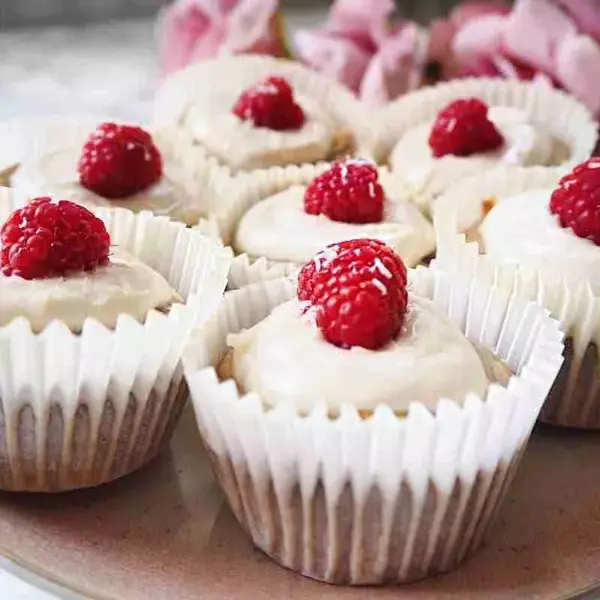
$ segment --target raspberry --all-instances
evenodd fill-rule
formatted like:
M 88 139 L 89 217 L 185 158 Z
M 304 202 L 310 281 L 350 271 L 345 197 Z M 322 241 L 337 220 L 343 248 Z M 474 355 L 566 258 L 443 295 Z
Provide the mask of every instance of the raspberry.
M 596 245 L 600 245 L 600 158 L 592 158 L 578 165 L 568 174 L 562 177 L 556 190 L 552 193 L 549 207 L 551 213 L 557 215 L 560 225 L 565 228 L 570 228 L 579 237 L 593 241 Z
M 286 80 L 280 77 L 270 77 L 256 85 L 249 88 L 243 92 L 237 101 L 233 109 L 233 113 L 242 120 L 252 122 L 254 126 L 267 128 L 278 131 L 299 130 L 305 122 L 305 116 L 301 107 L 295 102 L 292 88 Z
M 384 206 L 384 191 L 378 180 L 378 172 L 375 166 L 366 161 L 358 160 L 349 160 L 345 162 L 335 163 L 325 172 L 313 180 L 306 190 L 304 198 L 305 212 L 314 215 L 324 214 L 332 220 L 350 223 L 368 223 L 381 222 L 383 218 Z
M 102 221 L 87 209 L 65 199 L 54 203 L 51 198 L 43 197 L 32 200 L 28 205 L 13 212 L 0 230 L 0 269 L 3 274 L 19 276 L 25 279 L 34 279 L 59 276 L 75 271 L 90 271 L 109 262 L 110 237 Z
M 429 136 L 429 145 L 434 156 L 439 158 L 446 155 L 467 156 L 496 149 L 504 143 L 504 138 L 493 123 L 488 118 L 488 108 L 486 104 L 477 98 L 455 100 L 439 113 Z
M 102 123 L 91 135 L 83 148 L 78 167 L 81 185 L 105 198 L 114 199 L 129 197 L 157 183 L 161 177 L 163 168 L 162 158 L 149 133 L 139 127 L 109 123 Z
M 392 280 L 392 289 L 401 289 L 406 287 L 407 279 L 406 268 L 402 260 L 394 250 L 379 240 L 363 238 L 345 241 L 329 246 L 319 253 L 310 261 L 303 266 L 298 276 L 298 296 L 301 301 L 312 303 L 316 301 L 321 293 L 324 286 L 332 276 L 336 276 L 343 271 L 355 270 L 361 265 L 365 266 L 382 281 Z
M 344 348 L 358 346 L 373 349 L 383 346 L 397 334 L 402 324 L 408 301 L 406 288 L 407 278 L 406 269 L 401 259 L 393 250 L 377 240 L 359 239 L 332 245 L 301 269 L 298 282 L 298 298 L 315 309 L 317 325 L 327 341 Z

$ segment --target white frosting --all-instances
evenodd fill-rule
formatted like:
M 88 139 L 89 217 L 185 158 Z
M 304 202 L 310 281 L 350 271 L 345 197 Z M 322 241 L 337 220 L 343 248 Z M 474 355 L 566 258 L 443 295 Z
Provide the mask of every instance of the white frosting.
M 300 130 L 276 131 L 263 127 L 256 127 L 249 121 L 242 120 L 232 113 L 232 109 L 241 91 L 216 89 L 213 96 L 203 99 L 204 103 L 191 106 L 185 115 L 185 125 L 195 140 L 201 144 L 221 161 L 234 169 L 248 169 L 296 163 L 308 163 L 330 158 L 337 142 L 338 133 L 334 122 L 308 99 L 301 96 L 295 98 L 302 107 L 307 119 Z
M 417 192 L 425 192 L 436 195 L 444 191 L 451 184 L 464 177 L 484 171 L 498 164 L 530 166 L 535 165 L 545 166 L 553 163 L 555 150 L 553 138 L 538 126 L 530 123 L 527 114 L 520 110 L 507 107 L 495 106 L 490 108 L 488 115 L 505 138 L 505 144 L 497 150 L 465 157 L 449 155 L 439 158 L 434 157 L 429 146 L 428 140 L 434 121 L 409 130 L 395 146 L 390 157 L 390 163 L 394 171 Z
M 577 236 L 571 230 L 560 226 L 557 218 L 548 210 L 552 189 L 531 190 L 508 198 L 500 198 L 484 219 L 479 228 L 479 232 L 485 252 L 508 262 L 523 264 L 555 276 L 581 281 L 588 280 L 596 293 L 600 290 L 600 248 L 591 241 Z
M 384 219 L 381 223 L 354 224 L 334 221 L 323 215 L 308 215 L 304 209 L 304 193 L 307 187 L 297 185 L 259 202 L 244 215 L 239 224 L 234 241 L 234 248 L 239 253 L 246 253 L 254 258 L 263 257 L 273 261 L 303 264 L 328 245 L 355 238 L 373 238 L 385 242 L 397 251 L 408 266 L 414 266 L 435 250 L 435 234 L 432 226 L 414 205 L 400 198 L 386 198 Z
M 74 273 L 64 278 L 54 278 L 27 280 L 19 277 L 0 274 L 0 326 L 5 325 L 18 316 L 29 318 L 33 331 L 40 331 L 50 322 L 55 319 L 62 321 L 73 331 L 80 331 L 86 317 L 94 318 L 110 328 L 115 327 L 118 315 L 127 314 L 143 322 L 151 309 L 166 309 L 173 303 L 182 301 L 161 275 L 134 257 L 119 249 L 114 249 L 109 264 L 92 272 Z
M 347 404 L 366 410 L 373 410 L 380 404 L 387 404 L 396 412 L 407 410 L 411 402 L 421 402 L 433 410 L 440 398 L 449 398 L 461 403 L 470 392 L 483 396 L 488 385 L 485 369 L 474 347 L 453 323 L 438 311 L 430 301 L 411 295 L 405 325 L 399 337 L 380 350 L 372 351 L 361 348 L 341 349 L 325 341 L 315 325 L 302 316 L 299 301 L 293 300 L 279 306 L 265 319 L 250 329 L 229 337 L 228 342 L 233 348 L 233 377 L 244 392 L 257 392 L 266 404 L 272 406 L 282 402 L 293 402 L 299 410 L 307 411 L 322 400 L 333 411 Z
M 51 195 L 59 198 L 72 200 L 90 208 L 101 206 L 116 207 L 124 207 L 136 213 L 147 209 L 157 215 L 164 215 L 188 225 L 195 225 L 205 213 L 206 202 L 198 197 L 184 168 L 178 161 L 170 160 L 163 154 L 163 176 L 158 183 L 131 197 L 120 199 L 107 199 L 84 187 L 79 182 L 77 167 L 82 148 L 82 143 L 65 148 L 51 147 L 37 157 L 25 162 L 22 167 L 15 172 L 11 179 L 11 185 L 30 196 Z

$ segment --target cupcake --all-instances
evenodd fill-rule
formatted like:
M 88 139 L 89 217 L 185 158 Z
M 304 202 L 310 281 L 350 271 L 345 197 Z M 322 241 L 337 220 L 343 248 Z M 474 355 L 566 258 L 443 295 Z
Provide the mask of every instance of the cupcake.
M 98 209 L 93 213 L 72 201 L 25 197 L 4 188 L 0 192 L 0 364 L 0 399 L 3 418 L 0 427 L 0 490 L 52 492 L 98 485 L 125 475 L 150 461 L 168 440 L 188 395 L 180 364 L 181 352 L 193 325 L 212 313 L 222 296 L 229 264 L 229 253 L 192 229 L 145 212 L 136 215 L 124 209 Z
M 410 188 L 417 202 L 426 212 L 430 211 L 432 201 L 460 178 L 482 173 L 496 166 L 545 166 L 566 169 L 588 158 L 593 150 L 597 134 L 597 128 L 588 110 L 576 100 L 562 92 L 540 84 L 481 78 L 450 82 L 410 94 L 384 108 L 376 119 L 373 135 L 367 145 L 376 159 L 388 163 Z
M 207 216 L 216 193 L 211 180 L 218 172 L 201 150 L 191 145 L 188 138 L 172 130 L 165 129 L 152 134 L 137 126 L 106 122 L 93 127 L 81 126 L 68 143 L 48 143 L 24 161 L 11 177 L 11 185 L 32 196 L 48 194 L 69 198 L 89 208 L 102 206 L 123 207 L 136 212 L 145 210 L 191 225 L 197 224 L 200 218 Z
M 154 119 L 158 126 L 179 126 L 210 154 L 235 171 L 328 160 L 347 154 L 353 150 L 364 125 L 363 110 L 357 100 L 337 83 L 295 62 L 264 56 L 251 56 L 221 57 L 190 66 L 167 79 L 158 93 L 155 104 Z
M 393 251 L 375 240 L 352 240 L 322 255 L 301 269 L 297 286 L 285 279 L 258 283 L 227 294 L 216 314 L 192 334 L 182 359 L 200 430 L 219 481 L 232 510 L 257 547 L 283 565 L 307 576 L 337 584 L 376 584 L 411 581 L 454 568 L 480 544 L 512 478 L 542 404 L 561 364 L 562 343 L 558 325 L 539 307 L 503 293 L 455 270 L 421 267 L 407 275 L 403 263 Z
M 466 180 L 439 198 L 434 214 L 440 241 L 440 255 L 444 260 L 446 255 L 464 262 L 464 268 L 477 268 L 489 271 L 490 276 L 507 282 L 521 293 L 543 305 L 559 320 L 566 334 L 565 362 L 540 416 L 543 422 L 572 427 L 600 428 L 600 410 L 598 346 L 600 339 L 600 159 L 594 158 L 583 163 L 561 178 L 544 170 L 513 169 L 499 168 L 482 177 Z M 455 236 L 458 231 L 467 232 L 467 239 L 478 243 L 465 246 L 463 237 Z M 476 257 L 478 250 L 486 257 Z
M 218 227 L 226 244 L 231 244 L 237 255 L 230 272 L 230 287 L 239 287 L 258 281 L 291 273 L 308 261 L 323 247 L 354 238 L 374 238 L 385 242 L 398 252 L 409 266 L 416 266 L 435 251 L 434 228 L 414 205 L 405 199 L 406 192 L 388 170 L 363 159 L 346 159 L 332 164 L 264 170 L 242 176 L 237 179 L 229 201 L 217 217 Z

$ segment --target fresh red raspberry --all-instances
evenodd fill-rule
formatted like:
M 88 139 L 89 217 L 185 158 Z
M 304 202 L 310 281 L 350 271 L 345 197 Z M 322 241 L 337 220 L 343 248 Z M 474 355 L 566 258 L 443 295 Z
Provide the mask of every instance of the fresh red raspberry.
M 355 270 L 362 268 L 367 269 L 384 282 L 391 280 L 393 289 L 402 289 L 406 287 L 407 279 L 406 267 L 398 254 L 386 244 L 378 240 L 365 238 L 345 241 L 328 246 L 302 267 L 298 276 L 298 286 L 297 291 L 299 299 L 304 302 L 312 303 L 316 302 L 324 287 L 331 278 L 337 276 L 344 271 Z
M 304 125 L 305 117 L 303 109 L 295 102 L 292 87 L 283 77 L 270 77 L 242 92 L 232 111 L 236 116 L 245 121 L 251 121 L 255 127 L 263 127 L 278 131 L 298 130 Z
M 298 283 L 298 298 L 316 311 L 316 322 L 323 335 L 329 342 L 344 348 L 358 346 L 373 349 L 383 346 L 397 334 L 403 322 L 408 300 L 406 287 L 407 279 L 406 269 L 401 259 L 393 250 L 377 240 L 359 239 L 332 245 L 318 255 L 300 271 Z
M 504 142 L 504 138 L 492 121 L 488 120 L 488 109 L 487 104 L 476 98 L 454 100 L 439 113 L 429 136 L 429 145 L 434 156 L 439 158 L 447 155 L 466 156 L 499 148 Z
M 378 172 L 375 166 L 365 160 L 347 160 L 349 161 L 335 163 L 327 171 L 315 178 L 307 188 L 304 197 L 305 212 L 314 215 L 324 214 L 332 220 L 350 223 L 367 223 L 382 222 L 384 210 L 384 191 L 378 180 Z
M 139 127 L 109 123 L 102 123 L 91 135 L 83 148 L 78 167 L 81 185 L 103 197 L 111 199 L 126 198 L 146 189 L 159 181 L 162 175 L 163 167 L 162 157 L 150 134 Z
M 562 227 L 571 229 L 577 236 L 593 241 L 596 245 L 600 245 L 600 158 L 596 157 L 588 160 L 578 165 L 568 174 L 562 177 L 556 190 L 552 193 L 550 201 L 550 212 L 558 216 L 559 222 Z
M 61 276 L 69 272 L 82 271 L 92 271 L 97 267 L 108 263 L 109 257 L 110 237 L 103 222 L 86 208 L 66 200 L 54 202 L 48 196 L 32 200 L 28 205 L 13 212 L 0 230 L 0 269 L 3 274 L 19 276 L 25 279 L 34 279 Z
M 340 282 L 317 304 L 316 322 L 323 336 L 328 342 L 343 348 L 351 348 L 357 346 L 373 350 L 382 347 L 394 338 L 400 330 L 402 323 L 402 315 L 391 307 L 385 295 L 370 280 Z

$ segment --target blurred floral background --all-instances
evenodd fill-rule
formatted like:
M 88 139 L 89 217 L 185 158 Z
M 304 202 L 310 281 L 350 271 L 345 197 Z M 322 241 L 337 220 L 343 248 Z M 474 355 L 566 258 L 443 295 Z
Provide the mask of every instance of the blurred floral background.
M 369 105 L 378 106 L 410 90 L 440 80 L 471 75 L 501 76 L 528 79 L 563 88 L 582 99 L 595 114 L 600 114 L 600 0 L 470 0 L 455 2 L 439 0 L 337 0 L 333 3 L 304 0 L 282 2 L 272 0 L 82 0 L 0 0 L 0 118 L 36 114 L 84 112 L 130 120 L 144 120 L 148 115 L 153 92 L 161 77 L 190 63 L 224 53 L 261 52 L 298 59 L 347 85 Z

